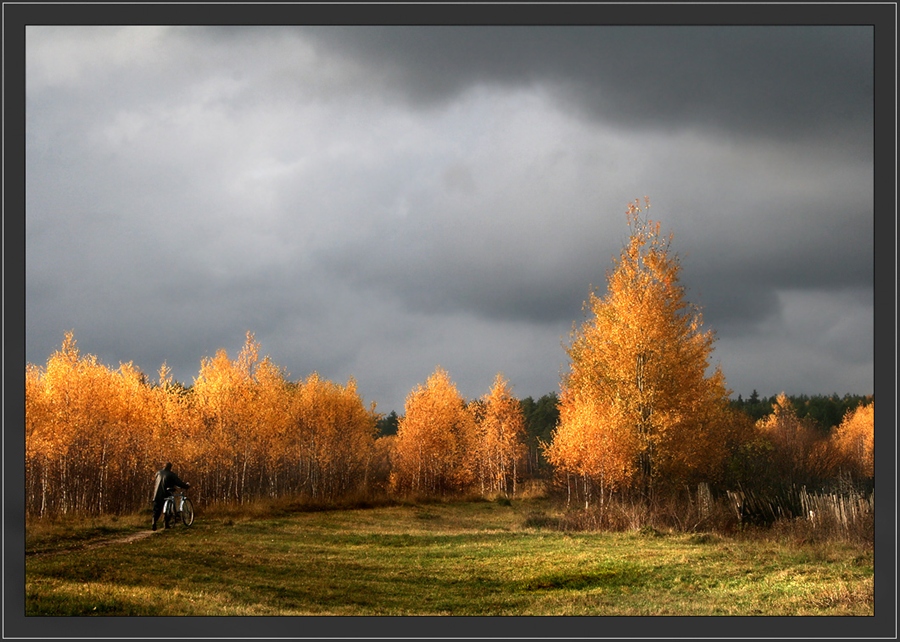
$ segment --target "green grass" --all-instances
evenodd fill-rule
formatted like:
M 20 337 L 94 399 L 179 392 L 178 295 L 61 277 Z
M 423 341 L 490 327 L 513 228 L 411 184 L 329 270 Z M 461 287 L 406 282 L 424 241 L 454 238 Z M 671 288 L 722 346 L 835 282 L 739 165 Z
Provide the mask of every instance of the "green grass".
M 553 520 L 539 521 L 534 516 L 554 513 L 547 500 L 513 501 L 508 506 L 498 502 L 440 503 L 386 506 L 367 509 L 291 513 L 283 511 L 275 516 L 199 515 L 193 528 L 180 527 L 129 542 L 120 541 L 128 534 L 147 530 L 144 517 L 123 518 L 112 524 L 89 523 L 28 529 L 26 545 L 26 615 L 756 615 L 873 615 L 873 551 L 838 542 L 796 543 L 765 538 L 727 537 L 706 534 L 628 533 L 567 533 L 552 529 Z

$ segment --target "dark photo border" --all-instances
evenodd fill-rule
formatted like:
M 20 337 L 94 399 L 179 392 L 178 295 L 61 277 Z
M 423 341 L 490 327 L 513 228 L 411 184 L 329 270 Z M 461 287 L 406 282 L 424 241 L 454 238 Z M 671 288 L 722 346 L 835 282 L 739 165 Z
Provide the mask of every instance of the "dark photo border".
M 3 576 L 2 635 L 4 639 L 137 639 L 165 636 L 172 618 L 124 617 L 24 617 L 24 425 L 25 247 L 25 69 L 25 26 L 31 24 L 569 24 L 863 24 L 875 28 L 875 267 L 875 394 L 880 402 L 876 420 L 876 474 L 877 478 L 875 616 L 862 618 L 768 617 L 481 617 L 186 617 L 178 623 L 179 639 L 423 638 L 649 638 L 672 639 L 896 637 L 896 271 L 897 265 L 896 150 L 896 3 L 797 4 L 661 3 L 482 3 L 343 3 L 339 4 L 285 3 L 193 3 L 9 3 L 3 3 L 3 492 Z

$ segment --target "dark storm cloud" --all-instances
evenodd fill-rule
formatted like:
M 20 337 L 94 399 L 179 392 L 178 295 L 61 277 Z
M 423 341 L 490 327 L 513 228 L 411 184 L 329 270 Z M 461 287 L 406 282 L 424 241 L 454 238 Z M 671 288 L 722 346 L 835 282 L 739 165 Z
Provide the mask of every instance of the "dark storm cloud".
M 498 83 L 509 86 L 547 83 L 554 86 L 590 117 L 620 125 L 658 129 L 699 128 L 735 135 L 791 138 L 833 135 L 848 129 L 858 134 L 872 125 L 872 29 L 867 27 L 628 27 L 443 27 L 354 27 L 307 30 L 320 49 L 362 62 L 411 100 L 426 105 L 449 101 L 473 85 Z
M 778 289 L 869 287 L 872 281 L 871 177 L 869 168 L 848 165 L 832 151 L 797 154 L 787 149 L 760 149 L 759 143 L 720 150 L 708 142 L 675 139 L 622 161 L 639 165 L 659 198 L 658 207 L 650 211 L 675 237 L 674 249 L 681 255 L 685 283 L 724 334 L 746 330 L 779 311 Z M 480 214 L 468 216 L 455 208 L 447 215 L 435 201 L 411 202 L 414 212 L 399 230 L 388 226 L 372 233 L 381 240 L 378 262 L 361 264 L 358 257 L 368 256 L 363 245 L 352 244 L 321 257 L 322 262 L 356 283 L 393 293 L 409 307 L 434 313 L 462 309 L 494 319 L 520 318 L 547 324 L 573 318 L 592 286 L 603 292 L 606 275 L 627 234 L 621 205 L 605 211 L 587 199 L 570 201 L 566 189 L 554 189 L 549 171 L 525 178 L 525 185 L 540 185 L 542 192 L 504 193 L 505 203 L 493 207 L 478 195 L 469 204 Z M 522 220 L 520 229 L 508 222 Z M 541 212 L 531 219 L 528 212 Z

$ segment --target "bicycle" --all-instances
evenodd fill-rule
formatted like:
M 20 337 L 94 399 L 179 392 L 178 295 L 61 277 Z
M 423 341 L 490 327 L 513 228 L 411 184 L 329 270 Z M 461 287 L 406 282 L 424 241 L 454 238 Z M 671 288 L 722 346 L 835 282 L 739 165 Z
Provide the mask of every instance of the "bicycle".
M 180 522 L 189 527 L 194 523 L 194 509 L 191 500 L 185 496 L 184 491 L 174 492 L 170 489 L 170 494 L 166 498 L 164 502 L 163 509 L 164 523 L 167 528 L 175 523 Z

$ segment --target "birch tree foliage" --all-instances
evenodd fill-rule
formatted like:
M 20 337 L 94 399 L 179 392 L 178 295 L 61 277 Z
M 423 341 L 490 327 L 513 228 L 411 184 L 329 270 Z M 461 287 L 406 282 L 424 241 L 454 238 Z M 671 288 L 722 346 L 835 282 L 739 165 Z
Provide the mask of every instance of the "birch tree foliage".
M 287 378 L 287 373 L 267 356 L 256 367 L 255 376 L 257 389 L 255 414 L 256 422 L 253 438 L 253 447 L 261 453 L 261 465 L 264 465 L 270 478 L 270 492 L 277 487 L 277 478 L 273 474 L 281 465 L 290 461 L 291 439 L 290 402 L 292 393 L 296 386 L 291 386 Z
M 314 497 L 335 497 L 346 491 L 362 486 L 374 448 L 376 428 L 376 415 L 374 407 L 366 408 L 358 392 L 355 380 L 351 378 L 345 386 L 323 379 L 313 372 L 297 389 L 291 413 L 295 422 L 292 428 L 295 447 L 298 454 L 298 462 L 305 475 L 305 488 Z
M 113 370 L 100 363 L 94 355 L 81 355 L 72 333 L 67 333 L 62 345 L 43 367 L 28 364 L 25 373 L 26 496 L 28 514 L 40 516 L 73 512 L 122 512 L 144 506 L 154 471 L 166 461 L 173 461 L 199 502 L 244 501 L 257 497 L 309 492 L 314 497 L 336 497 L 365 489 L 373 456 L 376 427 L 375 406 L 365 407 L 354 379 L 341 386 L 312 375 L 303 382 L 288 381 L 287 374 L 268 357 L 259 359 L 259 345 L 248 331 L 245 346 L 233 361 L 223 349 L 204 361 L 190 389 L 174 381 L 166 363 L 160 368 L 158 383 L 152 384 L 130 361 Z
M 547 450 L 548 461 L 559 470 L 570 475 L 575 475 L 594 484 L 598 490 L 601 503 L 606 494 L 630 486 L 636 473 L 636 463 L 639 453 L 638 432 L 609 414 L 615 411 L 614 405 L 602 403 L 592 395 L 584 395 L 565 387 L 560 398 L 560 422 L 554 433 L 551 445 Z
M 405 406 L 405 415 L 400 419 L 392 456 L 391 485 L 395 491 L 434 494 L 464 490 L 474 481 L 472 460 L 475 450 L 475 419 L 446 371 L 439 366 L 423 385 L 419 385 L 408 395 Z
M 218 350 L 213 358 L 204 358 L 192 388 L 196 412 L 193 417 L 195 439 L 206 446 L 202 455 L 200 472 L 204 482 L 203 486 L 212 498 L 242 500 L 247 470 L 255 464 L 258 453 L 254 452 L 248 434 L 252 433 L 257 423 L 254 419 L 257 391 L 253 377 L 258 360 L 259 346 L 252 333 L 247 332 L 245 344 L 235 360 L 230 360 L 225 349 Z
M 520 402 L 513 395 L 508 381 L 498 373 L 490 390 L 482 399 L 477 417 L 478 431 L 478 474 L 480 478 L 483 492 L 500 492 L 506 495 L 514 493 L 517 474 L 524 462 L 527 454 L 525 443 L 525 420 Z
M 31 511 L 38 513 L 81 511 L 100 513 L 122 509 L 139 483 L 140 470 L 148 448 L 146 436 L 151 422 L 152 405 L 145 377 L 132 363 L 122 363 L 117 371 L 104 366 L 92 355 L 81 355 L 72 332 L 68 332 L 60 349 L 51 356 L 45 368 L 29 365 L 26 372 L 26 484 Z
M 832 437 L 833 442 L 838 454 L 840 467 L 845 468 L 853 475 L 870 478 L 874 476 L 874 401 L 847 412 L 842 421 L 836 429 Z
M 826 444 L 825 436 L 817 427 L 814 421 L 806 417 L 800 417 L 788 396 L 783 392 L 776 397 L 771 414 L 759 420 L 756 425 L 761 436 L 771 444 L 772 448 L 769 465 L 776 473 L 778 478 L 789 483 L 809 483 L 828 474 L 829 465 L 824 456 Z
M 648 491 L 659 482 L 682 483 L 715 475 L 725 455 L 725 444 L 718 434 L 725 416 L 729 391 L 718 366 L 708 375 L 715 337 L 713 331 L 704 329 L 701 310 L 687 301 L 685 287 L 680 283 L 681 259 L 671 251 L 672 235 L 663 236 L 660 224 L 642 215 L 650 200 L 645 197 L 645 209 L 636 201 L 628 206 L 626 216 L 631 233 L 609 274 L 607 292 L 602 296 L 592 291 L 585 305 L 586 320 L 573 331 L 567 351 L 571 366 L 561 381 L 560 423 L 547 450 L 548 459 L 565 472 L 580 474 L 598 483 L 617 488 L 637 480 Z
M 150 390 L 152 414 L 155 419 L 149 429 L 153 452 L 151 460 L 157 467 L 168 461 L 177 462 L 182 470 L 188 462 L 192 464 L 200 460 L 205 449 L 202 440 L 198 438 L 203 432 L 196 417 L 196 397 L 192 390 L 173 380 L 171 369 L 164 361 L 158 372 L 158 384 Z

